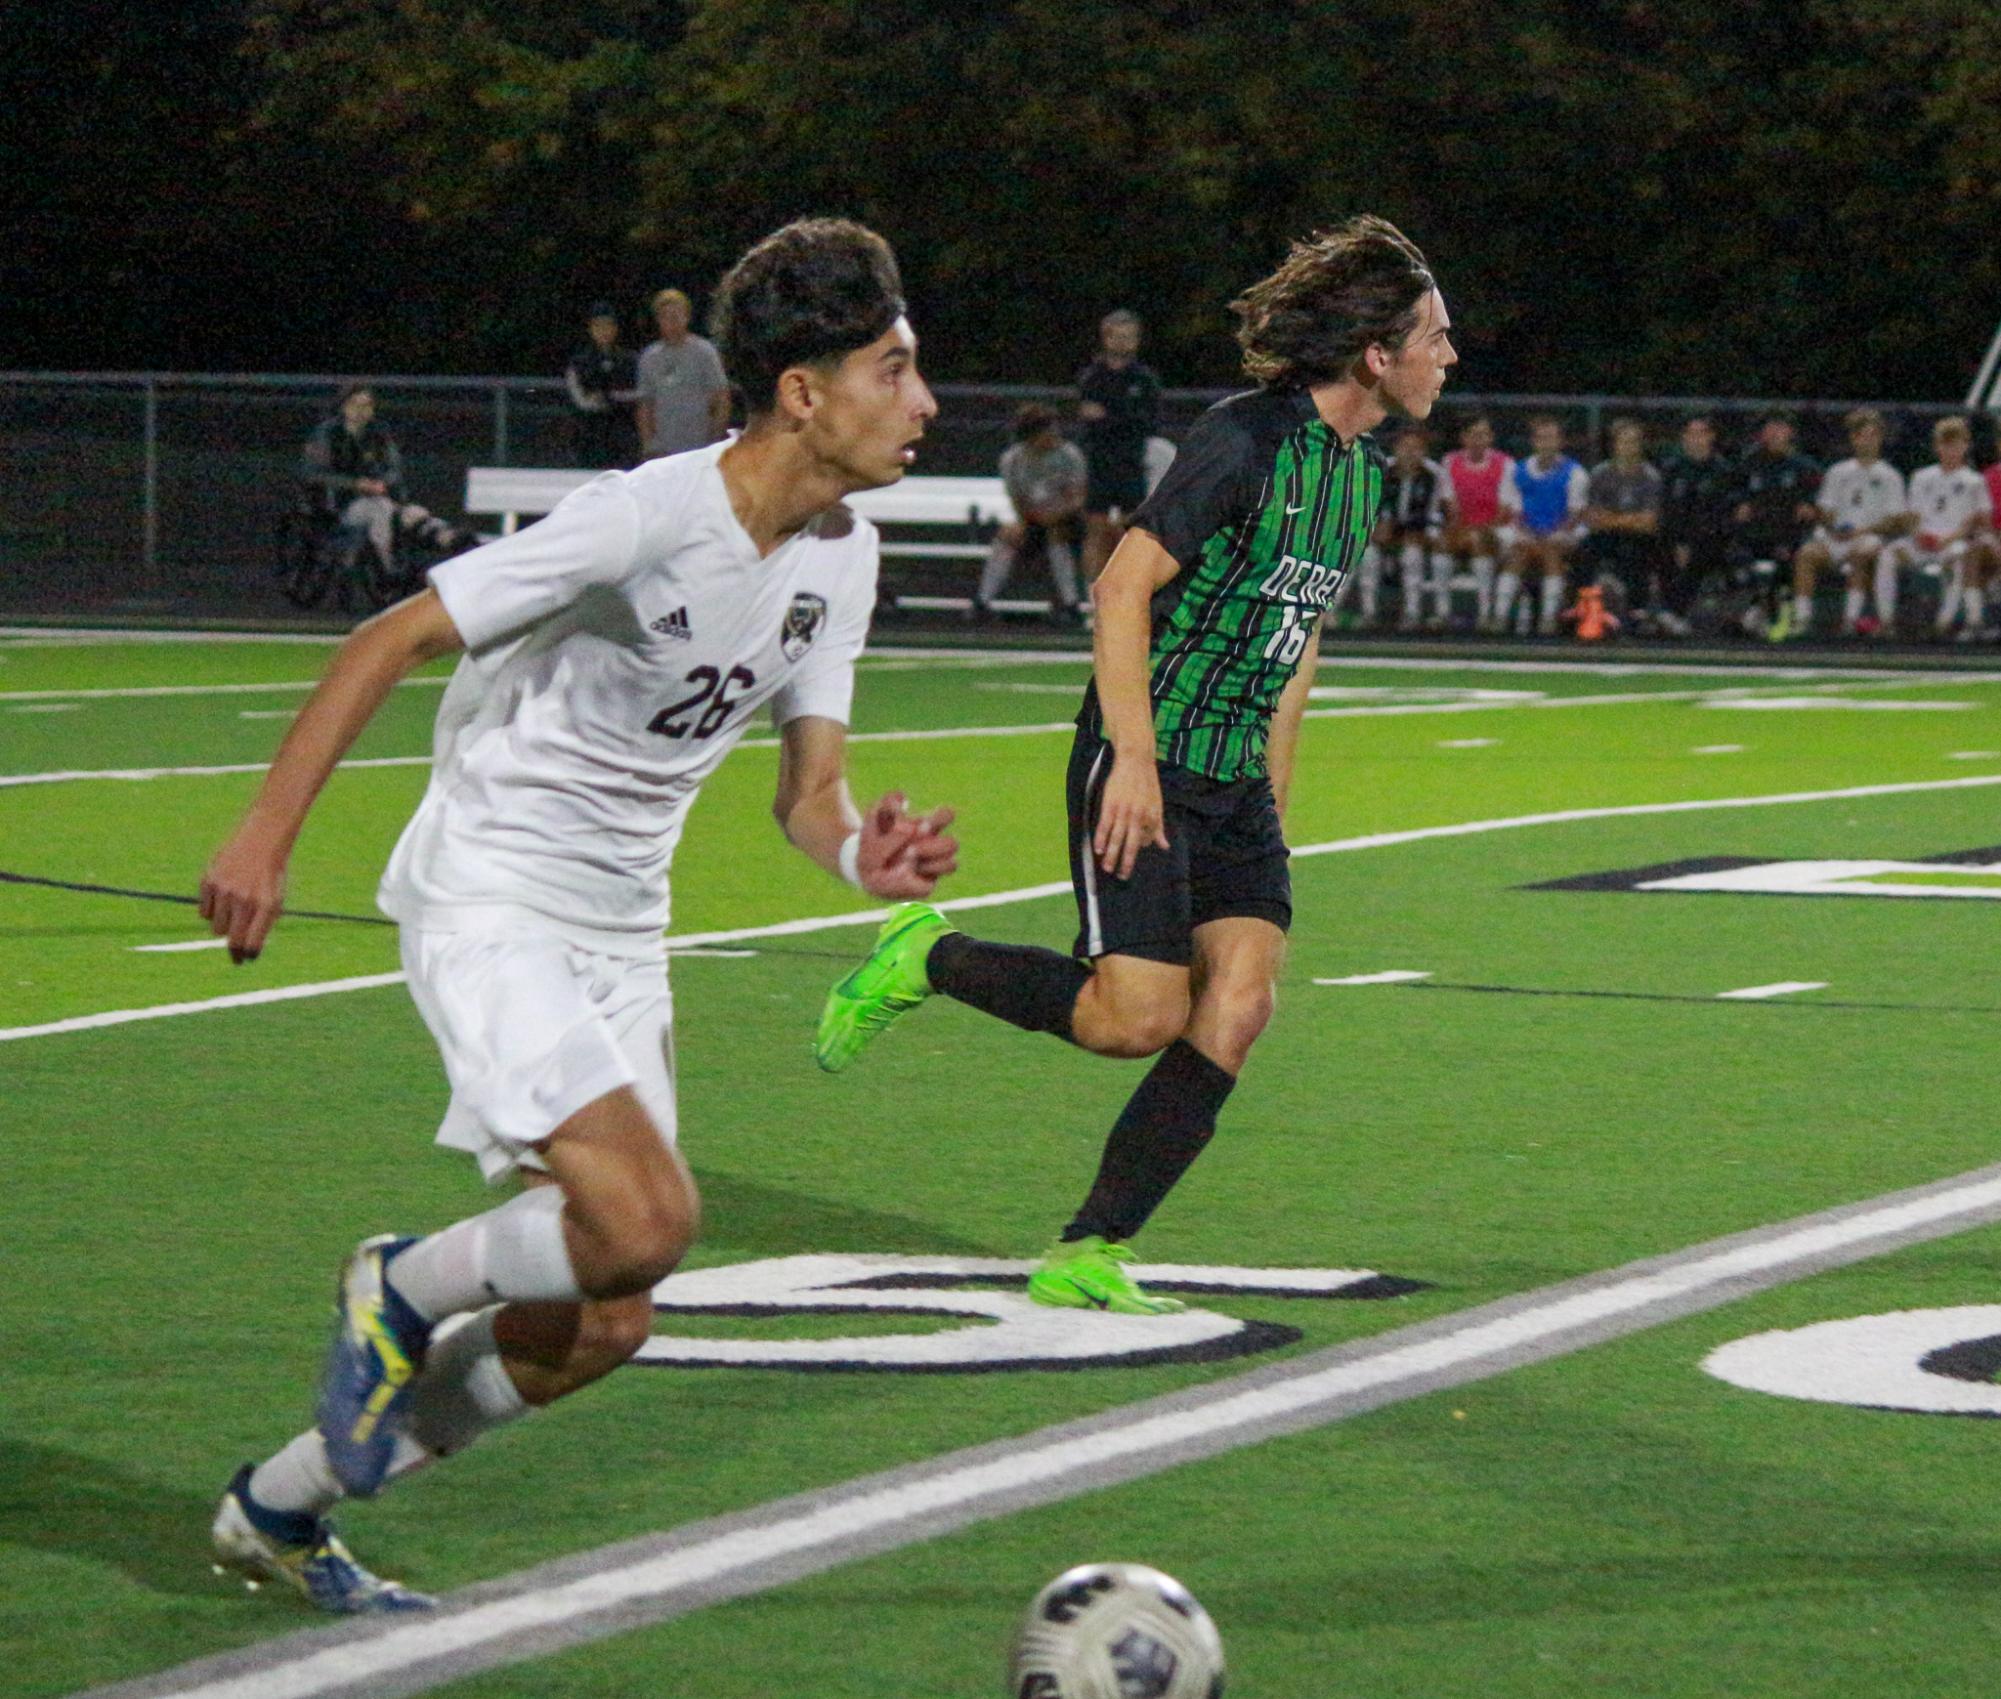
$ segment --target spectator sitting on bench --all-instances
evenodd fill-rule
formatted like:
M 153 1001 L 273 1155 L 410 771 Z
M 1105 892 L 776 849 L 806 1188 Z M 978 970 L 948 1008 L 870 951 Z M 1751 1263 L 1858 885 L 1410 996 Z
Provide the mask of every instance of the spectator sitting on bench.
M 1001 456 L 998 468 L 1018 517 L 1015 522 L 1003 524 L 995 536 L 972 604 L 975 617 L 984 617 L 1024 555 L 1039 552 L 1046 556 L 1056 593 L 1055 616 L 1073 622 L 1080 616 L 1076 560 L 1083 533 L 1082 516 L 1090 476 L 1083 451 L 1063 437 L 1056 413 L 1047 406 L 1030 402 L 1018 410 L 1013 426 L 1014 442 Z
M 1614 421 L 1610 429 L 1611 456 L 1592 470 L 1588 482 L 1579 558 L 1602 588 L 1608 576 L 1618 578 L 1626 603 L 1641 608 L 1640 624 L 1676 637 L 1689 635 L 1693 587 L 1680 573 L 1670 570 L 1659 541 L 1659 527 L 1664 481 L 1660 472 L 1646 460 L 1644 427 L 1631 418 Z M 1621 604 L 1618 595 L 1607 596 L 1615 608 Z
M 352 564 L 363 545 L 373 547 L 385 576 L 395 576 L 395 539 L 399 531 L 444 552 L 470 547 L 477 539 L 407 499 L 401 453 L 393 437 L 375 421 L 376 401 L 371 387 L 358 383 L 345 386 L 338 394 L 336 413 L 315 427 L 305 444 L 298 473 L 317 507 L 344 531 L 343 564 Z
M 1791 636 L 1801 637 L 1811 626 L 1816 578 L 1826 570 L 1842 570 L 1847 580 L 1840 636 L 1891 638 L 1896 623 L 1899 552 L 1885 546 L 1912 528 L 1903 475 L 1880 456 L 1886 431 L 1880 414 L 1867 408 L 1850 411 L 1845 421 L 1854 456 L 1833 465 L 1824 476 L 1816 499 L 1821 525 L 1794 558 L 1795 589 Z M 1865 616 L 1872 576 L 1876 607 L 1873 622 Z
M 1529 578 L 1539 580 L 1536 632 L 1545 636 L 1554 635 L 1566 585 L 1570 558 L 1580 539 L 1579 527 L 1588 496 L 1589 479 L 1583 467 L 1565 452 L 1562 423 L 1552 415 L 1540 414 L 1530 420 L 1532 452 L 1527 459 L 1511 463 L 1502 479 L 1500 505 L 1519 516 L 1519 527 L 1495 586 L 1494 625 L 1503 632 L 1509 628 L 1517 593 Z

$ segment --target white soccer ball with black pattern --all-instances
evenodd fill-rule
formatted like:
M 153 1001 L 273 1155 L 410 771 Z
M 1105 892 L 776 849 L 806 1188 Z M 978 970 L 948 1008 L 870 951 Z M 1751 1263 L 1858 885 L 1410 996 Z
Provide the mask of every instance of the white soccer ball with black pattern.
M 1020 1630 L 1012 1657 L 1010 1694 L 1016 1699 L 1218 1699 L 1224 1688 L 1224 1659 L 1219 1633 L 1206 1611 L 1177 1580 L 1148 1566 L 1129 1563 L 1095 1563 L 1072 1568 L 1047 1585 L 1035 1599 Z

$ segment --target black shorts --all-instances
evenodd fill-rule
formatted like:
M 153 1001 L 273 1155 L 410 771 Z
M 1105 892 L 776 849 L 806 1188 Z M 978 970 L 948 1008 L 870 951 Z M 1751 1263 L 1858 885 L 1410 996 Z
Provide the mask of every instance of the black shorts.
M 1128 519 L 1140 507 L 1147 494 L 1144 462 L 1093 458 L 1088 461 L 1086 511 L 1091 514 L 1102 515 L 1116 510 Z
M 1071 868 L 1081 927 L 1072 953 L 1086 960 L 1117 953 L 1179 966 L 1191 962 L 1193 929 L 1228 916 L 1259 918 L 1288 931 L 1292 913 L 1287 851 L 1270 782 L 1264 775 L 1225 783 L 1165 765 L 1160 770 L 1169 849 L 1149 845 L 1140 851 L 1129 878 L 1122 880 L 1098 867 L 1091 848 L 1101 793 L 1112 763 L 1111 748 L 1093 732 L 1080 730 L 1074 745 L 1067 780 Z

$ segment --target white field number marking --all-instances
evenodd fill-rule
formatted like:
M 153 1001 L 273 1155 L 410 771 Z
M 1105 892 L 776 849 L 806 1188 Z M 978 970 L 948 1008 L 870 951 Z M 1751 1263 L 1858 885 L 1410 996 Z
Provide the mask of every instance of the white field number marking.
M 933 1332 L 772 1341 L 655 1334 L 633 1360 L 639 1365 L 697 1367 L 975 1370 L 1116 1363 L 1135 1355 L 1216 1356 L 1213 1348 L 1248 1332 L 1244 1321 L 1196 1306 L 1169 1315 L 1139 1316 L 1058 1309 L 1032 1303 L 1020 1289 L 1037 1264 L 1017 1259 L 811 1253 L 675 1274 L 654 1289 L 655 1310 L 670 1319 L 677 1311 L 773 1316 L 868 1312 L 950 1318 L 969 1325 Z M 1133 1267 L 1133 1277 L 1153 1291 L 1317 1298 L 1389 1295 L 1370 1285 L 1382 1278 L 1369 1270 L 1236 1268 L 1162 1264 Z
M 1758 894 L 2001 899 L 2001 864 L 1948 864 L 1886 860 L 1804 860 L 1761 863 L 1746 867 L 1678 875 L 1640 883 L 1635 889 L 1648 891 Z M 1890 873 L 1899 876 L 1893 881 L 1882 878 Z
M 1905 1311 L 1824 1322 L 1796 1329 L 1763 1332 L 1721 1346 L 1703 1359 L 1702 1368 L 1715 1377 L 1745 1389 L 1788 1398 L 1915 1413 L 2001 1416 L 2001 1384 L 1959 1378 L 1925 1366 L 1928 1358 L 1954 1347 L 2001 1336 L 2001 1306 L 1982 1305 Z

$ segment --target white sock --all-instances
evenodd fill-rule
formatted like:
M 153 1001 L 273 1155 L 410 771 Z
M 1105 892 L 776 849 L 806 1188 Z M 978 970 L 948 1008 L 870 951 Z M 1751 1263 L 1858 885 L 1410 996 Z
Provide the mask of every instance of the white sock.
M 1498 589 L 1495 576 L 1495 563 L 1491 556 L 1475 556 L 1471 563 L 1476 592 L 1476 619 L 1483 625 L 1496 616 L 1496 600 Z M 1502 582 L 1512 581 L 1518 587 L 1519 577 L 1511 573 L 1503 573 Z M 1497 615 L 1504 623 L 1507 616 L 1504 610 Z M 1511 603 L 1514 590 L 1509 590 L 1507 594 Z
M 520 1418 L 531 1411 L 503 1365 L 493 1331 L 500 1306 L 493 1306 L 448 1324 L 434 1337 L 413 1392 L 407 1426 L 408 1437 L 433 1458 L 455 1455 L 483 1434 Z
M 435 1335 L 415 1387 L 406 1433 L 399 1435 L 388 1478 L 396 1480 L 438 1459 L 461 1452 L 477 1438 L 530 1412 L 502 1363 L 494 1337 L 496 1306 L 446 1322 Z M 254 1471 L 248 1484 L 251 1496 L 264 1509 L 321 1516 L 346 1495 L 327 1461 L 324 1439 L 317 1429 L 307 1429 Z
M 1540 627 L 1546 630 L 1553 628 L 1561 605 L 1565 582 L 1561 576 L 1551 574 L 1544 577 L 1541 582 L 1540 601 Z
M 1451 608 L 1451 580 L 1454 564 L 1452 556 L 1441 551 L 1432 555 L 1430 563 L 1430 586 L 1434 604 L 1435 616 L 1442 621 L 1449 619 Z
M 387 1277 L 395 1292 L 429 1322 L 504 1300 L 578 1301 L 583 1298 L 563 1235 L 563 1194 L 555 1185 L 533 1187 L 500 1207 L 454 1225 L 418 1241 L 392 1259 Z
M 1078 604 L 1079 596 L 1074 553 L 1067 544 L 1052 540 L 1047 546 L 1048 564 L 1060 603 L 1064 608 L 1073 608 Z
M 1796 629 L 1804 630 L 1812 624 L 1813 599 L 1810 593 L 1796 592 L 1793 598 L 1793 624 Z
M 327 1460 L 324 1441 L 317 1429 L 307 1429 L 253 1471 L 248 1483 L 249 1494 L 260 1506 L 274 1511 L 319 1516 L 345 1495 Z
M 1879 554 L 1875 567 L 1874 586 L 1878 617 L 1886 627 L 1894 623 L 1898 598 L 1898 572 L 1893 550 L 1885 549 Z
M 1980 586 L 1967 587 L 1964 593 L 1965 628 L 1975 631 L 1983 630 L 1985 625 L 1984 588 Z
M 1483 607 L 1504 627 L 1512 611 L 1521 582 L 1518 574 L 1511 570 L 1500 572 L 1492 587 L 1490 595 L 1482 598 Z
M 980 601 L 991 601 L 1005 585 L 1015 565 L 1016 550 L 997 538 L 990 547 L 982 573 L 977 594 Z
M 1950 630 L 1954 624 L 1965 598 L 1964 577 L 1964 562 L 1956 562 L 1950 567 L 1937 615 L 1937 627 L 1941 632 Z
M 1858 588 L 1851 588 L 1846 592 L 1844 603 L 1843 624 L 1844 630 L 1852 630 L 1861 616 L 1865 603 L 1865 593 Z

